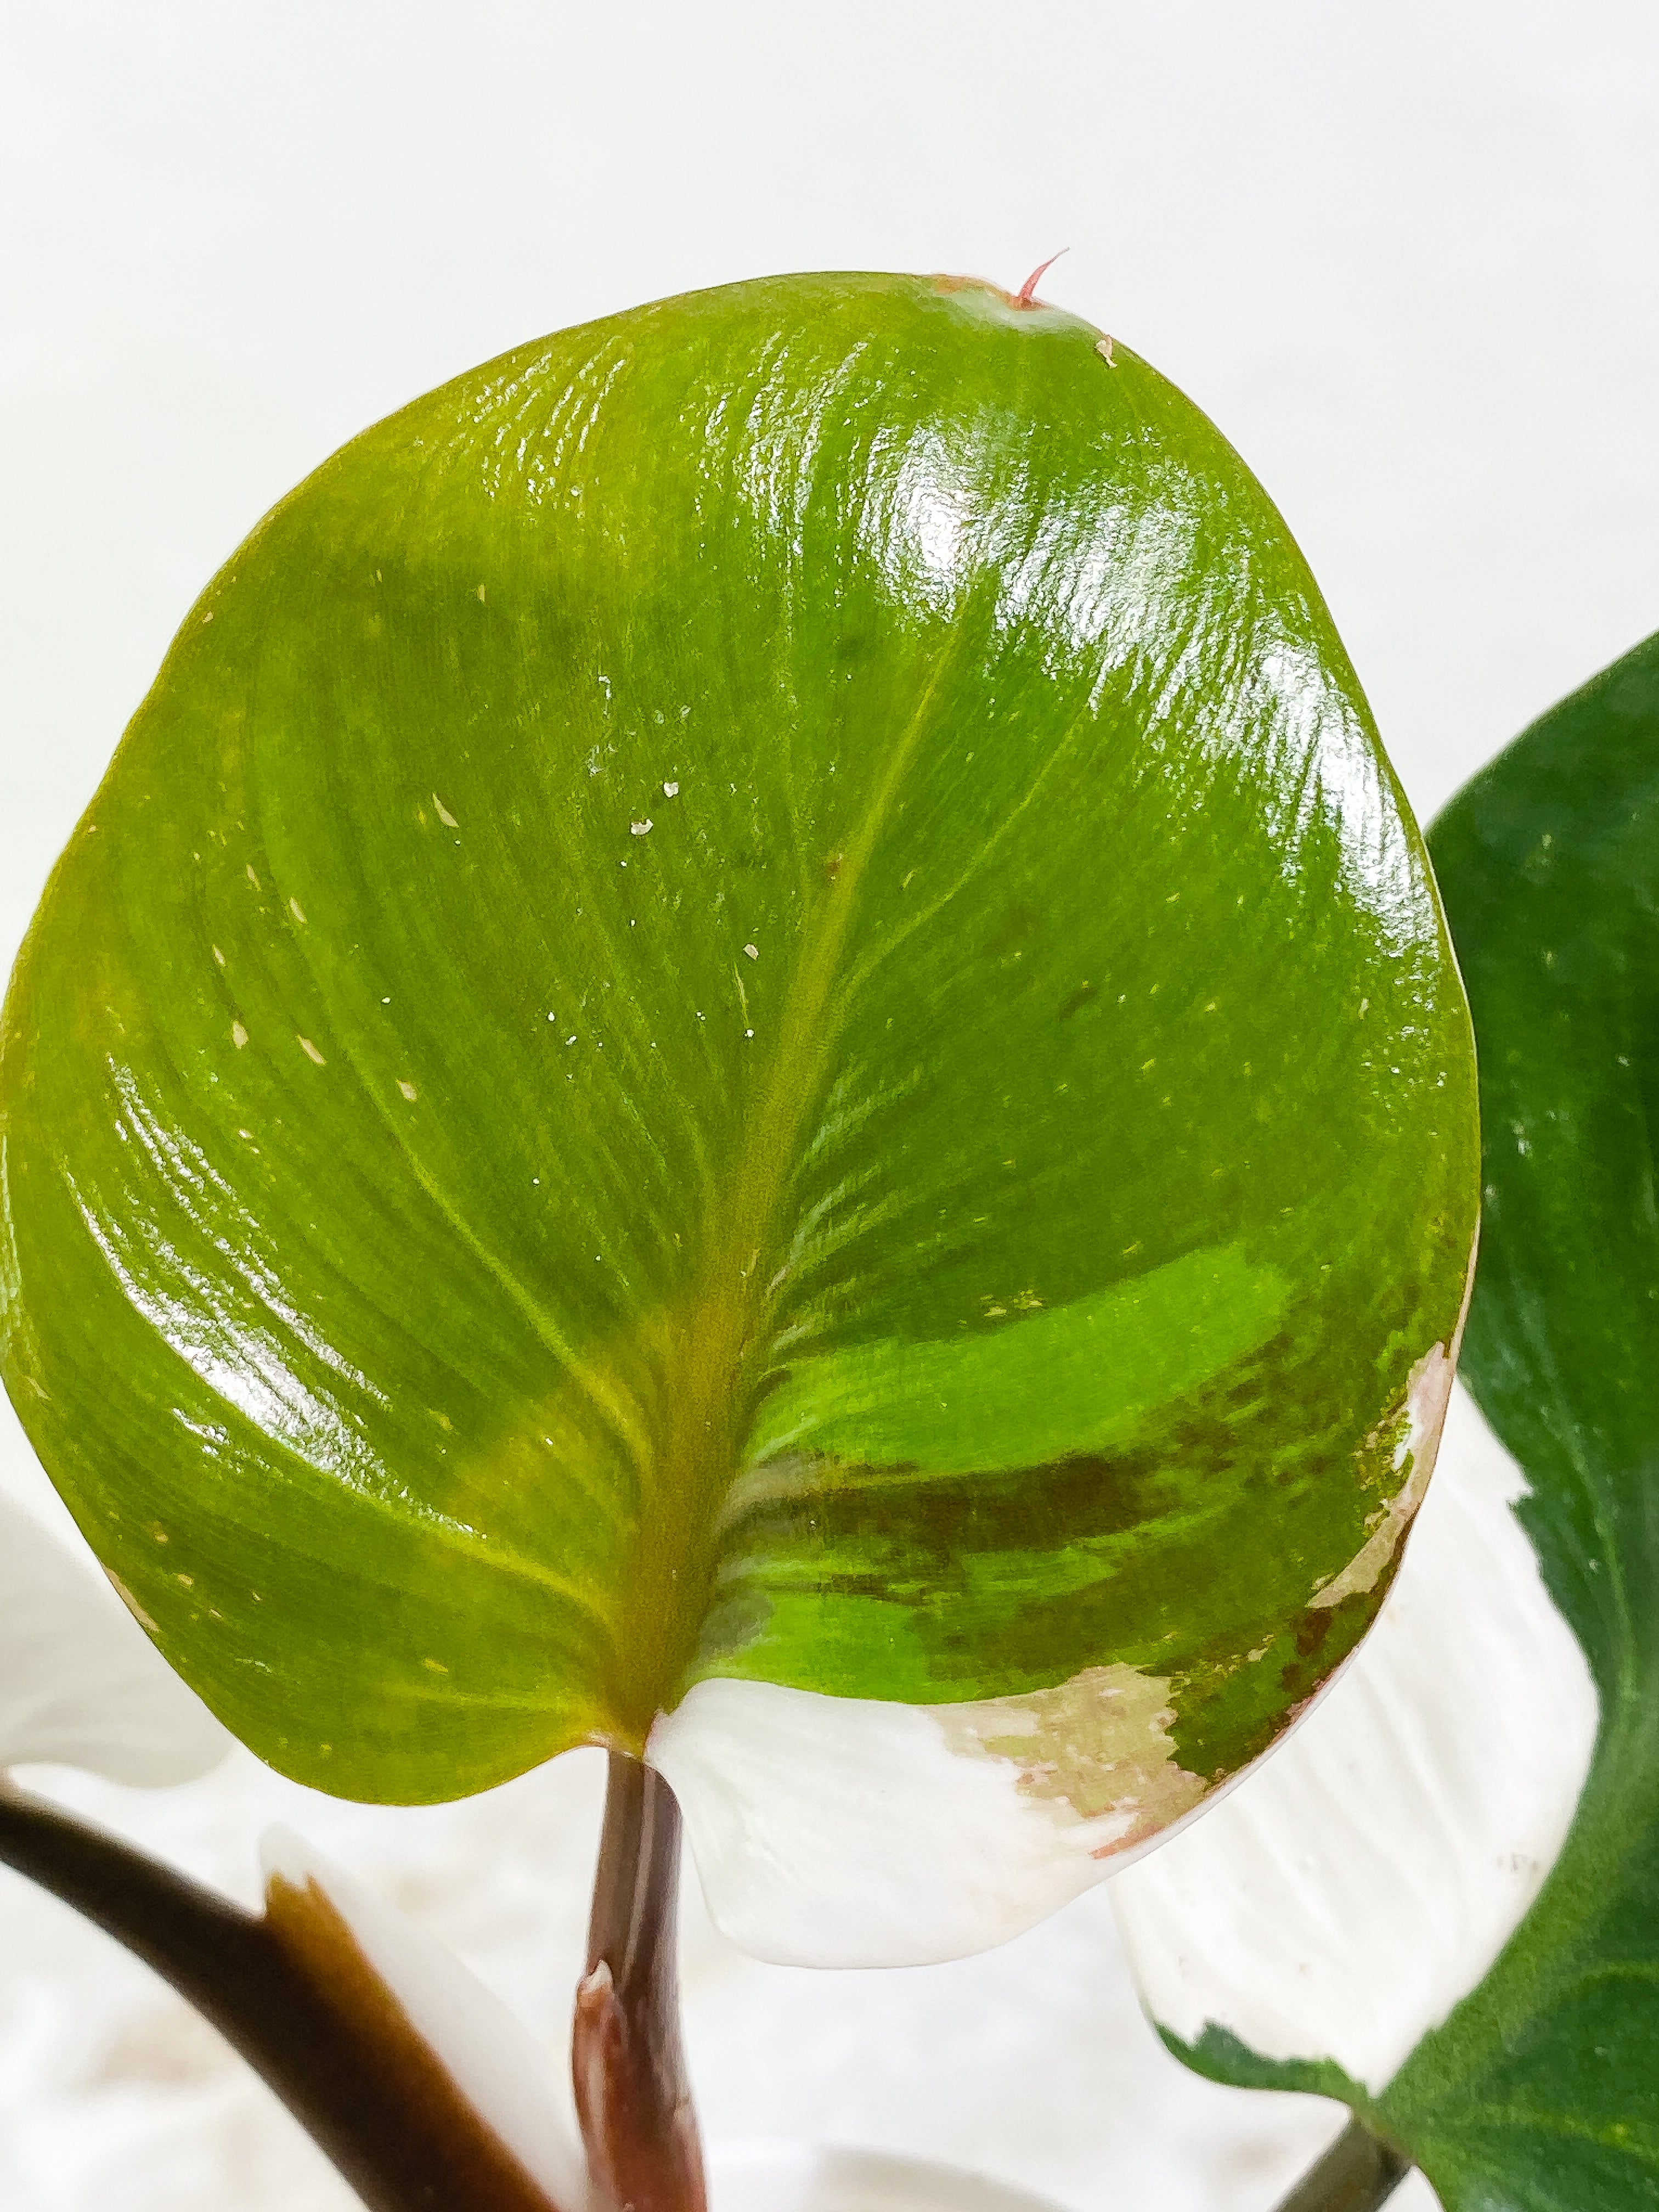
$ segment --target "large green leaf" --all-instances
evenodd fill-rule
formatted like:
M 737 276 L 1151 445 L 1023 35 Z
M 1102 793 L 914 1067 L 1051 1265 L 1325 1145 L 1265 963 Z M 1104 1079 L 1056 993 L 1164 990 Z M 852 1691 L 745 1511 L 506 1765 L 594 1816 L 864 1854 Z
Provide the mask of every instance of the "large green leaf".
M 973 1746 L 1075 1824 L 1086 1791 L 1018 1747 L 1023 1729 L 1083 1744 L 1102 1815 L 1118 1692 L 1142 1685 L 1131 1734 L 1158 1742 L 1158 1814 L 1121 1816 L 1103 1848 L 1133 1841 L 1263 1749 L 1352 1646 L 1376 1610 L 1431 1460 L 1472 1243 L 1476 1148 L 1468 1020 L 1424 856 L 1323 605 L 1276 512 L 1212 427 L 1151 368 L 1072 316 L 955 279 L 785 278 L 666 302 L 532 344 L 453 382 L 347 446 L 267 518 L 194 609 L 52 881 L 8 998 L 3 1048 L 5 1380 L 45 1462 L 191 1681 L 264 1756 L 307 1782 L 368 1797 L 430 1798 L 481 1787 L 584 1739 L 635 1745 L 694 1683 L 933 1705 L 1081 1693 L 1000 1721 Z
M 1298 1860 L 1304 1943 L 1343 1944 L 1352 1919 L 1395 1914 L 1398 1929 L 1388 1965 L 1317 2023 L 1290 1960 L 1255 2004 L 1184 2002 L 1156 1955 L 1167 1949 L 1151 1922 L 1141 1926 L 1155 2017 L 1208 2015 L 1182 2055 L 1218 2078 L 1339 2094 L 1419 2160 L 1449 2212 L 1617 2212 L 1659 2203 L 1659 1227 L 1652 1130 L 1659 1102 L 1659 635 L 1537 722 L 1455 799 L 1431 836 L 1480 1042 L 1485 1165 L 1483 1242 L 1462 1372 L 1528 1481 L 1514 1510 L 1534 1562 L 1535 1601 L 1502 1558 L 1520 1534 L 1500 1510 L 1482 1543 L 1463 1542 L 1423 1636 L 1445 1653 L 1448 1631 L 1466 1648 L 1417 1690 L 1413 1714 L 1370 1712 L 1343 1686 L 1327 1711 L 1346 1733 L 1326 1771 L 1327 1796 L 1291 1833 L 1276 1760 L 1237 1795 L 1237 1812 Z M 1434 1884 L 1391 1902 L 1388 1875 L 1355 1894 L 1356 1834 L 1439 1819 L 1445 1832 Z M 1340 1757 L 1390 1732 L 1418 1755 L 1395 1764 L 1407 1808 L 1346 1800 Z M 1441 1909 L 1461 1880 L 1486 1916 L 1519 1874 L 1522 1904 L 1481 1957 Z M 1380 2010 L 1408 2028 L 1376 2079 L 1358 2081 L 1330 2056 Z M 1427 1516 L 1400 1578 L 1403 1599 L 1437 1524 Z M 1363 1678 L 1390 1640 L 1391 1613 L 1356 1666 Z M 1463 1705 L 1486 1701 L 1478 1741 L 1466 1740 Z M 1239 1893 L 1231 1905 L 1245 1920 L 1266 1901 Z M 1573 1674 L 1584 1677 L 1591 1729 L 1584 1730 Z M 1479 1802 L 1465 1784 L 1486 1763 Z

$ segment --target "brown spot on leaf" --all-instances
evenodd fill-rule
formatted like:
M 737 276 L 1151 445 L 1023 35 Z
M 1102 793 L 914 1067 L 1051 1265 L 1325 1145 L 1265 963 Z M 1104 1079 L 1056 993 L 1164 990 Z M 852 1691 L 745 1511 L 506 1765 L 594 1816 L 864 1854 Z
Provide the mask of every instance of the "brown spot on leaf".
M 1009 1761 L 1018 1768 L 1017 1786 L 1033 1798 L 1082 1821 L 1113 1820 L 1116 1830 L 1094 1849 L 1092 1856 L 1109 1856 L 1161 1831 L 1197 1804 L 1206 1793 L 1206 1780 L 1179 1767 L 1168 1731 L 1175 1717 L 1168 1680 L 1121 1662 L 1089 1668 L 1054 1688 L 1011 1697 L 933 1709 L 951 1749 L 960 1754 Z

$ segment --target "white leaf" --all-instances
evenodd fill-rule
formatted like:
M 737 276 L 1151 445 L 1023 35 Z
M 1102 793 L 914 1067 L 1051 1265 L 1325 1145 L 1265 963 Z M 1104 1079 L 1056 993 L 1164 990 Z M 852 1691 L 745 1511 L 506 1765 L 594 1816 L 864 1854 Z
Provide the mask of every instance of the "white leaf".
M 280 1880 L 301 1891 L 313 1883 L 339 1914 L 368 1962 L 400 2005 L 412 2027 L 441 2063 L 463 2097 L 556 2205 L 578 2212 L 587 2203 L 586 2162 L 577 2137 L 556 2096 L 555 2056 L 540 2049 L 511 2011 L 457 1957 L 392 1905 L 287 1827 L 275 1826 L 262 1839 L 261 1856 L 267 1882 Z
M 122 1603 L 25 1511 L 0 1494 L 0 1769 L 31 1762 L 84 1768 L 119 1783 L 157 1786 L 190 1780 L 214 1767 L 230 1748 L 232 1738 L 162 1658 Z
M 1342 1678 L 1292 1735 L 1215 1809 L 1114 1884 L 1114 1900 L 1145 2005 L 1155 2021 L 1189 2044 L 1212 2021 L 1267 2059 L 1331 2059 L 1377 2094 L 1418 2044 L 1483 1977 L 1535 1897 L 1567 1834 L 1595 1747 L 1599 1705 L 1585 1656 L 1546 1589 L 1532 1547 L 1510 1506 L 1528 1486 L 1461 1388 L 1454 1395 L 1437 1471 L 1382 1613 Z
M 991 1948 L 1035 1924 L 1152 1845 L 1133 1835 L 1137 1813 L 1114 1809 L 1084 1820 L 1062 1798 L 1033 1795 L 1018 1757 L 999 1755 L 985 1743 L 1042 1725 L 1044 1704 L 1091 1705 L 1097 1729 L 1113 1730 L 1127 1792 L 1144 1806 L 1190 1781 L 1170 1759 L 1161 1681 L 1125 1668 L 1096 1669 L 1052 1692 L 934 1707 L 831 1696 L 752 1680 L 714 1678 L 700 1682 L 652 1728 L 646 1756 L 675 1791 L 711 1915 L 725 1935 L 754 1956 L 775 1963 L 842 1968 L 936 1963 Z

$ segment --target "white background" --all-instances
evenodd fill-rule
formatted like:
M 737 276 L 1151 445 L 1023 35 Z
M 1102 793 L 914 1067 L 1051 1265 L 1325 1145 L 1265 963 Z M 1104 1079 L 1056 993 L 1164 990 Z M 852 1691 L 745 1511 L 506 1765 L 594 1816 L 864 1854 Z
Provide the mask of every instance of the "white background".
M 834 266 L 971 270 L 1012 285 L 1057 246 L 1072 248 L 1042 288 L 1148 355 L 1217 419 L 1279 501 L 1322 580 L 1413 799 L 1425 816 L 1529 717 L 1659 623 L 1659 11 L 1651 0 L 1182 0 L 1045 5 L 506 0 L 99 0 L 8 1 L 0 27 L 0 951 L 9 962 L 49 867 L 191 597 L 264 509 L 338 441 L 419 390 L 528 336 L 664 293 L 775 270 Z M 794 2134 L 930 2152 L 1044 2189 L 1078 2212 L 1261 2212 L 1333 2124 L 1329 2107 L 1212 2089 L 1182 2075 L 1138 2021 L 1099 1893 L 992 1959 L 899 1976 L 806 1976 L 742 1962 L 688 1905 L 689 2028 L 711 2135 Z M 9 1876 L 0 1879 L 0 2201 L 28 2212 L 339 2212 L 345 2192 L 214 2039 L 100 1940 Z M 471 1805 L 411 1814 L 331 1807 L 240 1762 L 217 1781 L 154 1800 L 76 1785 L 78 1800 L 214 1877 L 247 1890 L 256 1829 L 278 1811 L 392 1893 L 465 1952 L 553 2046 L 575 1967 L 597 1776 L 584 1753 Z M 21 1437 L 0 1431 L 0 1480 L 51 1510 Z

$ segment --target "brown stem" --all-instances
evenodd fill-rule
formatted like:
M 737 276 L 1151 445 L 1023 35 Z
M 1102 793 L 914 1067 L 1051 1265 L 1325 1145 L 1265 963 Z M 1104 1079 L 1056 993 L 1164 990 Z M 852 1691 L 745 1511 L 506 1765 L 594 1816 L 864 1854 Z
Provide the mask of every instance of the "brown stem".
M 1276 2212 L 1376 2212 L 1410 2170 L 1410 2161 L 1354 2118 L 1281 2202 Z
M 103 1928 L 182 1994 L 259 2073 L 323 2149 L 371 2212 L 560 2212 L 552 2200 L 473 2108 L 357 1946 L 344 1923 L 317 1887 L 273 1884 L 270 1913 L 260 1918 L 106 1833 L 0 1780 L 0 1858 Z
M 706 2212 L 701 2141 L 686 2073 L 680 2033 L 677 1967 L 677 1902 L 681 1826 L 678 1808 L 665 1781 L 636 1759 L 612 1751 L 589 1934 L 587 1972 L 577 1991 L 572 2058 L 575 2099 L 592 2183 L 609 2212 Z

